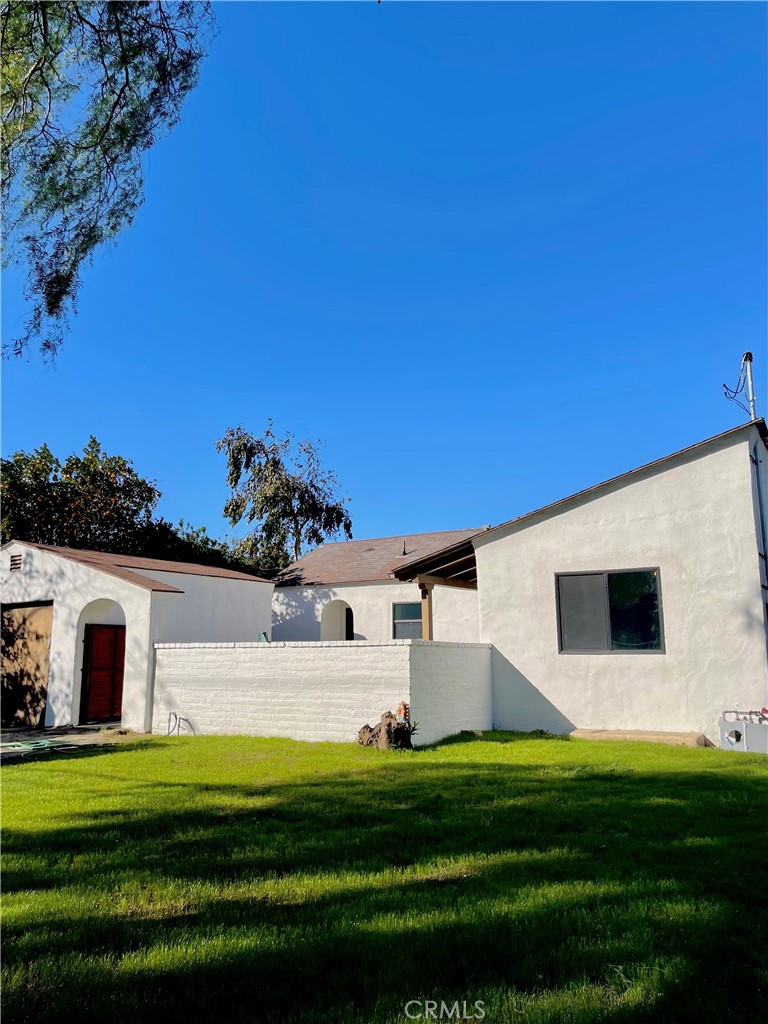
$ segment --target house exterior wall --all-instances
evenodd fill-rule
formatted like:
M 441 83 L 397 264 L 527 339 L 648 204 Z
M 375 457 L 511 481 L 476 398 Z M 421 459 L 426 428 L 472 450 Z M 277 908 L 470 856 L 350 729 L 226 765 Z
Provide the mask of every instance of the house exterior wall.
M 753 468 L 752 478 L 753 492 L 753 509 L 757 542 L 759 568 L 763 590 L 763 607 L 766 629 L 766 634 L 768 638 L 768 451 L 755 430 L 750 439 L 750 458 Z
M 87 622 L 107 623 L 124 622 L 126 626 L 126 643 L 122 722 L 126 727 L 144 732 L 152 667 L 150 637 L 151 595 L 148 591 L 70 560 L 20 544 L 11 543 L 0 552 L 0 567 L 3 583 L 3 603 L 9 604 L 53 599 L 53 616 L 45 726 L 60 726 L 79 722 L 83 625 Z M 22 569 L 12 572 L 8 571 L 12 554 L 23 555 Z
M 157 591 L 152 597 L 161 599 L 153 603 L 169 608 L 153 632 L 153 642 L 222 642 L 255 641 L 260 632 L 271 633 L 272 597 L 274 585 L 268 582 L 250 581 L 152 570 L 152 578 L 180 589 L 183 593 L 171 596 L 171 602 L 164 601 L 169 595 Z
M 54 600 L 45 726 L 58 726 L 79 723 L 83 657 L 83 639 L 85 623 L 126 625 L 126 646 L 121 725 L 142 732 L 150 729 L 154 664 L 153 642 L 256 640 L 260 631 L 270 633 L 272 584 L 171 572 L 152 572 L 152 578 L 179 588 L 183 593 L 154 592 L 69 559 L 14 542 L 0 551 L 4 604 Z M 12 554 L 22 554 L 22 569 L 10 573 L 10 559 Z
M 197 733 L 288 737 L 299 740 L 353 742 L 364 723 L 375 725 L 384 711 L 395 711 L 401 700 L 411 703 L 412 719 L 420 724 L 414 742 L 427 744 L 461 729 L 489 729 L 491 724 L 490 645 L 468 645 L 411 641 L 391 641 L 386 643 L 338 642 L 206 645 L 157 645 L 153 732 L 166 733 L 171 713 L 186 718 Z
M 493 643 L 494 724 L 497 728 L 544 729 L 562 733 L 575 728 L 701 731 L 714 740 L 723 708 L 758 708 L 768 703 L 764 602 L 760 584 L 753 485 L 749 450 L 757 431 L 723 441 L 584 498 L 556 513 L 544 513 L 526 524 L 514 525 L 475 542 L 478 563 L 481 638 Z M 559 654 L 555 573 L 655 567 L 659 567 L 666 653 Z
M 333 600 L 344 600 L 353 610 L 355 639 L 383 643 L 392 639 L 393 603 L 420 602 L 420 591 L 415 583 L 381 581 L 355 584 L 341 584 L 330 587 L 279 587 L 275 589 L 272 606 L 273 639 L 277 641 L 319 641 L 321 637 L 321 620 L 324 607 Z M 433 592 L 434 639 L 449 642 L 471 643 L 479 640 L 477 591 L 437 586 Z

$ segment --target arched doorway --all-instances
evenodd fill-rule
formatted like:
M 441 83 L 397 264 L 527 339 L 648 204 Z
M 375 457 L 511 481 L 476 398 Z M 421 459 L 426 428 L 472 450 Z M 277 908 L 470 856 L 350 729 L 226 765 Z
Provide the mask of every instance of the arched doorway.
M 344 600 L 333 600 L 326 605 L 322 612 L 321 625 L 321 640 L 335 641 L 354 640 L 354 616 L 351 608 Z
M 88 604 L 80 614 L 78 625 L 75 681 L 76 691 L 73 703 L 73 719 L 81 723 L 115 721 L 121 719 L 125 657 L 125 644 L 126 628 L 124 611 L 120 605 L 108 599 L 101 599 Z

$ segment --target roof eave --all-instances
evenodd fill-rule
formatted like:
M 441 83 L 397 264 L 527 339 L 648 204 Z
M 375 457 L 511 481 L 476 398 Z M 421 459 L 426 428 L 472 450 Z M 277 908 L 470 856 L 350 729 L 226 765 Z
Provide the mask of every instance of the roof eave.
M 324 581 L 312 580 L 313 581 L 303 580 L 296 582 L 285 582 L 275 581 L 275 589 L 292 589 L 304 587 L 329 587 L 363 585 L 390 584 L 396 581 L 391 573 L 386 577 L 381 577 L 361 579 L 348 579 Z
M 456 554 L 460 554 L 466 551 L 468 557 L 474 553 L 474 540 L 488 530 L 480 533 L 463 541 L 409 562 L 391 571 L 390 576 L 402 582 L 414 579 L 418 575 L 420 570 L 434 560 L 443 560 Z

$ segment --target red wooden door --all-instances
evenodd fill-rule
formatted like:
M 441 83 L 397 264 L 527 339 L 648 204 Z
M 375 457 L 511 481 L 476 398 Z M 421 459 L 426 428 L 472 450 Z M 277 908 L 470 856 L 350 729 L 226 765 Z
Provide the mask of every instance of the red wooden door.
M 81 704 L 81 722 L 119 719 L 121 715 L 125 653 L 125 626 L 86 625 L 84 641 L 85 645 L 83 669 L 83 696 Z

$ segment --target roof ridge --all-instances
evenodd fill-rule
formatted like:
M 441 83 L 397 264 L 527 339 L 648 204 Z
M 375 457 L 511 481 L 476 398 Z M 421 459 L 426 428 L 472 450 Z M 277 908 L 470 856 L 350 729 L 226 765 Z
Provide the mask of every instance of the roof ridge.
M 460 533 L 481 533 L 486 527 L 478 527 L 476 528 L 461 528 L 453 530 L 427 531 L 416 533 L 401 532 L 386 536 L 380 537 L 356 538 L 348 540 L 325 542 L 307 554 L 310 554 L 323 548 L 339 545 L 345 545 L 404 539 Z

